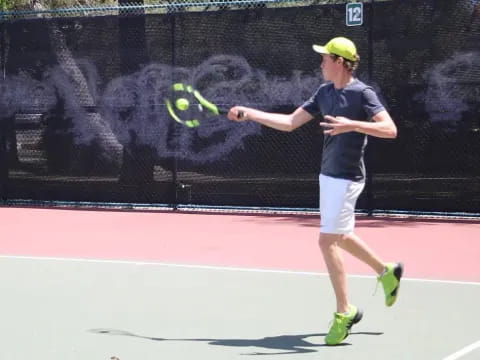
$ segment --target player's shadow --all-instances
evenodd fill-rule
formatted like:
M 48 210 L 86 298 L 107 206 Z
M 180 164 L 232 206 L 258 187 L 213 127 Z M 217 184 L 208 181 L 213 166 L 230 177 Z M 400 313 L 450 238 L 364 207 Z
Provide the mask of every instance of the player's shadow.
M 314 349 L 326 346 L 323 342 L 323 337 L 327 334 L 320 333 L 297 335 L 283 335 L 268 337 L 257 339 L 222 339 L 200 338 L 162 338 L 145 336 L 132 333 L 127 331 L 112 329 L 93 329 L 89 331 L 98 334 L 102 334 L 133 337 L 155 341 L 185 341 L 206 342 L 211 345 L 231 347 L 254 347 L 272 350 L 276 350 L 279 352 L 261 352 L 245 353 L 242 355 L 273 355 L 290 354 L 311 353 L 319 350 Z M 376 336 L 384 334 L 380 332 L 352 332 L 349 336 L 364 335 Z M 305 340 L 312 337 L 321 337 L 322 344 L 317 344 Z M 348 346 L 352 344 L 344 342 L 336 346 Z

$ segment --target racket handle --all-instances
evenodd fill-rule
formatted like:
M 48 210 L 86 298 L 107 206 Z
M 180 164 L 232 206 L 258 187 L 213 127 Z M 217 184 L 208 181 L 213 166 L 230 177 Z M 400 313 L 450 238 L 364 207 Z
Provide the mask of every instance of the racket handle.
M 229 111 L 230 110 L 226 109 L 219 108 L 219 113 L 222 115 L 227 115 Z M 237 115 L 237 119 L 239 120 L 243 118 L 245 115 L 246 114 L 242 111 L 238 111 Z

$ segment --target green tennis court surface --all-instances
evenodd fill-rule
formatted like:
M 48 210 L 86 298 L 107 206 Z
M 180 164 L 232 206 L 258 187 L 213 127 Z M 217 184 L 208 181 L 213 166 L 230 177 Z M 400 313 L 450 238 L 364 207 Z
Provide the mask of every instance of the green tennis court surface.
M 178 359 L 242 359 L 261 355 L 262 359 L 444 359 L 470 345 L 472 349 L 458 358 L 471 360 L 480 358 L 480 350 L 475 344 L 480 338 L 477 328 L 480 319 L 476 310 L 480 293 L 480 284 L 413 280 L 404 281 L 398 303 L 392 308 L 385 308 L 381 287 L 373 297 L 376 280 L 372 277 L 350 277 L 349 282 L 352 302 L 365 309 L 365 316 L 342 346 L 326 347 L 323 343 L 323 336 L 328 329 L 334 307 L 333 296 L 328 278 L 323 274 L 281 271 L 273 271 L 108 261 L 4 257 L 0 258 L 0 282 L 2 286 L 2 317 L 0 333 L 4 342 L 0 350 L 0 358 L 12 360 L 23 359 L 109 359 L 116 357 L 121 360 Z

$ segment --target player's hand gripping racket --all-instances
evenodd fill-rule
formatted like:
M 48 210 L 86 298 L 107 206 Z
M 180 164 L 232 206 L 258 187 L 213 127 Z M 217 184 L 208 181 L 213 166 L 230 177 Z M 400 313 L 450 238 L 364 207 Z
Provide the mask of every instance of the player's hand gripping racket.
M 171 87 L 171 97 L 165 99 L 165 103 L 168 113 L 176 122 L 184 125 L 190 128 L 194 128 L 200 126 L 199 114 L 203 113 L 208 113 L 212 115 L 225 115 L 228 113 L 228 109 L 221 108 L 203 97 L 198 90 L 194 90 L 192 86 L 181 83 L 176 83 Z M 237 116 L 238 120 L 244 118 L 244 113 L 240 111 Z

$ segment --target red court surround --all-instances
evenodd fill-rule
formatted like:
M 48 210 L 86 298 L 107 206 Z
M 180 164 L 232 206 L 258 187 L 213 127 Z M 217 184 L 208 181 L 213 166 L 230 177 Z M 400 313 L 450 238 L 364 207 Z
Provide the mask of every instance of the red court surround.
M 319 218 L 315 216 L 271 215 L 243 215 L 200 213 L 144 212 L 9 208 L 0 208 L 1 230 L 0 255 L 75 258 L 105 259 L 254 268 L 325 272 L 325 268 L 317 243 Z M 393 218 L 357 218 L 357 233 L 386 261 L 402 260 L 406 266 L 406 277 L 480 282 L 480 221 L 414 220 Z M 373 274 L 369 268 L 347 254 L 345 258 L 349 274 Z

